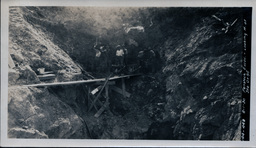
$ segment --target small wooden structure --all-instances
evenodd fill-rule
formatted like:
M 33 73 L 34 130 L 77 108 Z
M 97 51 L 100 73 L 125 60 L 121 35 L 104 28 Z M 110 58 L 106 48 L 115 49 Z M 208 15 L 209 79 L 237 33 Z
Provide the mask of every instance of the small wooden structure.
M 57 76 L 54 74 L 45 74 L 43 75 L 38 75 L 36 76 L 40 79 L 39 80 L 43 81 L 44 80 L 50 80 L 55 78 Z
M 71 85 L 86 84 L 86 88 L 85 85 L 82 85 L 83 89 L 87 95 L 88 107 L 87 105 L 88 111 L 88 112 L 94 109 L 96 110 L 95 117 L 99 117 L 103 112 L 109 108 L 109 101 L 110 99 L 109 94 L 112 90 L 123 95 L 124 97 L 128 98 L 132 95 L 126 91 L 125 86 L 125 79 L 136 76 L 138 76 L 141 74 L 133 74 L 133 75 L 109 76 L 106 78 L 95 79 L 85 80 L 75 81 L 65 82 L 45 83 L 37 84 L 25 85 L 23 86 L 30 87 L 39 87 L 56 86 Z M 115 81 L 120 80 L 121 78 L 121 88 L 117 87 Z M 103 97 L 104 101 L 102 99 Z

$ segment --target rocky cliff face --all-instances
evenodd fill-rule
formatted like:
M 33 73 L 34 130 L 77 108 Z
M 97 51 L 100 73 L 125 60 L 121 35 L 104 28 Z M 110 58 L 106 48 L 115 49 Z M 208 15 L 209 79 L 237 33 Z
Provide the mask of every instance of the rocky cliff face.
M 22 8 L 16 7 L 10 7 L 9 36 L 9 52 L 15 65 L 14 67 L 9 67 L 8 114 L 8 137 L 13 138 L 88 138 L 87 131 L 82 119 L 74 112 L 72 108 L 51 93 L 45 88 L 35 88 L 22 86 L 26 84 L 30 84 L 41 83 L 37 76 L 37 69 L 42 67 L 46 69 L 46 71 L 54 71 L 58 76 L 53 81 L 69 81 L 73 79 L 79 79 L 81 71 L 68 55 L 51 41 L 49 35 L 26 21 L 23 16 L 24 12 Z
M 16 66 L 10 72 L 17 76 L 16 77 L 10 76 L 9 84 L 29 84 L 40 83 L 36 75 L 38 68 L 45 68 L 45 71 L 53 71 L 58 74 L 56 81 L 63 81 L 72 79 L 76 79 L 76 75 L 81 75 L 81 71 L 78 67 L 69 56 L 67 53 L 66 53 L 51 41 L 51 37 L 49 33 L 45 32 L 38 26 L 28 23 L 24 17 L 24 14 L 26 14 L 24 7 L 10 7 L 9 36 L 9 52 Z
M 200 9 L 178 8 L 172 9 L 162 8 L 140 9 L 134 8 L 134 12 L 127 8 L 108 10 L 104 8 L 98 9 L 66 8 L 10 7 L 9 51 L 15 66 L 9 69 L 9 102 L 8 106 L 9 118 L 9 137 L 16 138 L 84 138 L 107 139 L 155 139 L 200 140 L 240 140 L 241 85 L 242 81 L 241 77 L 242 21 L 241 8 L 234 11 L 227 9 Z M 109 110 L 105 112 L 98 118 L 94 117 L 94 112 L 87 112 L 86 99 L 83 88 L 79 86 L 43 88 L 32 88 L 21 85 L 28 84 L 41 83 L 37 76 L 37 69 L 43 67 L 48 71 L 53 71 L 58 75 L 55 79 L 47 82 L 55 82 L 75 80 L 79 80 L 83 78 L 78 62 L 82 65 L 84 69 L 96 74 L 106 75 L 104 61 L 95 61 L 95 52 L 93 48 L 96 38 L 103 41 L 102 45 L 109 45 L 110 49 L 109 57 L 114 59 L 114 46 L 124 43 L 131 55 L 129 60 L 136 63 L 138 52 L 147 46 L 151 46 L 157 55 L 154 72 L 126 81 L 126 90 L 131 93 L 131 98 L 126 98 L 119 94 L 110 92 L 110 103 Z M 135 26 L 143 26 L 145 30 L 128 34 L 121 31 L 127 22 Z M 212 15 L 218 16 L 229 22 L 238 21 L 225 33 L 223 23 L 215 19 Z M 108 21 L 102 21 L 109 17 L 104 12 L 112 15 L 111 19 L 115 24 L 110 26 Z M 104 23 L 109 24 L 104 29 Z M 92 18 L 93 13 L 98 17 Z M 70 17 L 64 19 L 65 14 Z M 100 32 L 104 32 L 100 38 Z
M 228 33 L 224 33 L 221 28 L 215 27 L 216 21 L 210 17 L 207 17 L 200 20 L 203 23 L 199 23 L 194 27 L 189 36 L 182 41 L 174 43 L 171 41 L 167 41 L 165 45 L 166 51 L 167 64 L 163 71 L 167 75 L 166 82 L 166 96 L 167 104 L 165 105 L 167 118 L 169 118 L 176 121 L 176 125 L 173 128 L 173 135 L 175 139 L 190 139 L 207 140 L 211 139 L 240 140 L 241 92 L 241 85 L 242 81 L 241 76 L 241 61 L 242 57 L 241 53 L 242 45 L 242 35 L 241 24 L 242 18 L 238 16 L 239 22 Z

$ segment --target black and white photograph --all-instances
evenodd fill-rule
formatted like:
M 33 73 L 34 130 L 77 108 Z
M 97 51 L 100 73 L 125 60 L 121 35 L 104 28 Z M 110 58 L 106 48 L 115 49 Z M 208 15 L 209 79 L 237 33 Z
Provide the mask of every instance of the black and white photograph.
M 95 6 L 22 6 L 8 6 L 8 59 L 8 75 L 7 128 L 7 139 L 29 139 L 126 140 L 160 140 L 169 141 L 175 140 L 212 141 L 250 141 L 250 109 L 251 47 L 252 7 L 165 7 Z

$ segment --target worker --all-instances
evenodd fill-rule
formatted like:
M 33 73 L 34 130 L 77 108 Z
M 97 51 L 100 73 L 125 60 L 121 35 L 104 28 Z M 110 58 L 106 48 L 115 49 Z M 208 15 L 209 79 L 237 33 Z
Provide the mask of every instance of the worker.
M 98 58 L 101 56 L 101 52 L 100 47 L 99 45 L 95 45 L 94 48 L 94 49 L 96 53 L 95 57 Z
M 117 45 L 116 50 L 116 54 L 117 62 L 118 66 L 121 66 L 122 68 L 124 61 L 124 51 L 120 45 Z
M 99 46 L 101 47 L 99 48 L 102 54 L 101 55 L 101 67 L 105 70 L 103 71 L 110 72 L 110 68 L 112 68 L 110 66 L 109 53 L 110 50 L 108 45 L 101 45 L 103 46 Z
M 101 55 L 102 53 L 100 49 L 100 45 L 98 44 L 99 45 L 95 45 L 93 48 L 95 52 L 95 58 L 93 64 L 95 66 L 93 66 L 96 72 L 100 72 L 102 68 L 101 67 Z
M 122 48 L 124 52 L 123 59 L 123 63 L 124 65 L 122 66 L 127 66 L 128 62 L 128 51 L 125 47 L 125 45 L 123 45 Z
M 155 52 L 150 48 L 152 47 L 147 47 L 149 48 L 145 48 L 142 52 L 141 50 L 138 54 L 139 64 L 141 68 L 141 72 L 144 73 L 151 73 L 155 71 L 154 63 L 155 61 Z
M 96 55 L 95 55 L 98 59 L 101 55 L 101 51 L 100 51 L 96 49 L 95 52 L 96 50 Z

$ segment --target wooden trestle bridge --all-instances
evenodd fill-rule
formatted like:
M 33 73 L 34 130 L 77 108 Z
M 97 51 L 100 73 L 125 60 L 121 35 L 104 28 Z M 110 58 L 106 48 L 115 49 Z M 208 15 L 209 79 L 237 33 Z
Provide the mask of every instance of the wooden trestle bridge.
M 129 79 L 131 77 L 138 76 L 141 74 L 134 74 L 130 75 L 112 76 L 111 75 L 106 78 L 94 79 L 75 81 L 63 82 L 45 83 L 26 85 L 24 86 L 31 87 L 45 87 L 58 86 L 71 85 L 86 84 L 88 89 L 86 90 L 83 86 L 84 91 L 88 91 L 88 97 L 87 95 L 88 103 L 88 111 L 90 111 L 94 108 L 96 111 L 95 117 L 99 117 L 103 112 L 103 111 L 109 107 L 109 91 L 112 90 L 123 95 L 123 96 L 127 98 L 131 95 L 130 93 L 126 91 L 125 86 L 125 79 Z M 115 81 L 119 80 L 121 79 L 122 88 L 115 86 Z M 100 100 L 100 96 L 101 96 L 106 99 L 104 102 Z M 100 104 L 100 108 L 97 107 L 96 103 Z M 105 93 L 102 92 L 105 90 Z

